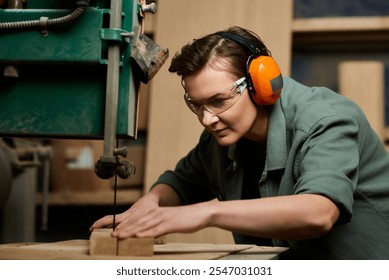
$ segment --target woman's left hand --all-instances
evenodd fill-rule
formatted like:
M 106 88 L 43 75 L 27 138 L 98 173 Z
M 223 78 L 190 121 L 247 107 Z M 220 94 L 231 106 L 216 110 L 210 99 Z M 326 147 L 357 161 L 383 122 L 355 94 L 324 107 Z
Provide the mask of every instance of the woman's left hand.
M 210 214 L 208 205 L 215 202 L 210 201 L 186 206 L 160 207 L 155 208 L 136 220 L 128 219 L 121 223 L 111 235 L 121 238 L 134 237 L 132 236 L 141 237 L 159 237 L 169 233 L 191 233 L 207 227 L 209 222 Z

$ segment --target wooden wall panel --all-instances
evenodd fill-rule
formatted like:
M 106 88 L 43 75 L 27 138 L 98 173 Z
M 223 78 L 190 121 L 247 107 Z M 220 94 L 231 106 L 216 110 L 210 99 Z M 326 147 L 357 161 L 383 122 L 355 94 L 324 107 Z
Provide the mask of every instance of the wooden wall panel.
M 383 142 L 385 138 L 384 104 L 384 64 L 379 61 L 344 61 L 339 66 L 339 90 L 341 94 L 346 96 L 354 101 L 359 105 L 366 115 L 372 127 Z
M 178 160 L 185 155 L 197 142 L 203 128 L 194 115 L 187 108 L 183 100 L 183 90 L 178 76 L 171 74 L 167 70 L 174 55 L 183 45 L 200 36 L 235 25 L 241 26 L 256 31 L 271 51 L 273 56 L 278 62 L 284 74 L 289 76 L 291 56 L 292 0 L 244 0 L 240 1 L 232 0 L 164 0 L 158 1 L 157 12 L 153 19 L 154 39 L 157 44 L 169 48 L 170 57 L 151 82 L 151 89 L 149 103 L 149 115 L 146 158 L 145 183 L 146 191 L 163 171 L 174 168 Z

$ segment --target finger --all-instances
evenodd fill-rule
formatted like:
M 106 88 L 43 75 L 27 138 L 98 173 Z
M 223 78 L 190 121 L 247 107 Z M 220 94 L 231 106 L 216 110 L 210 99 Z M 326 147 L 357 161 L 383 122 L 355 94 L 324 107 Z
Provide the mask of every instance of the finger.
M 106 216 L 94 222 L 90 228 L 90 230 L 112 226 L 113 220 L 113 216 L 111 215 L 107 216 Z
M 141 232 L 149 230 L 159 225 L 162 221 L 159 217 L 155 218 L 157 217 L 153 216 L 146 216 L 138 220 L 133 222 L 129 221 L 122 223 L 119 228 L 118 226 L 116 229 L 111 235 L 120 238 L 125 238 L 137 236 L 139 232 Z M 152 237 L 154 236 L 149 236 Z

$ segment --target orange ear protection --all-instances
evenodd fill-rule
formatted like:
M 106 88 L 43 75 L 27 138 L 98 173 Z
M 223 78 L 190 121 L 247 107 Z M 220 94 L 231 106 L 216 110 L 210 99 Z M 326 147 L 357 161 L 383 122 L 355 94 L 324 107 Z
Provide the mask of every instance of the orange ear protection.
M 246 77 L 251 98 L 255 104 L 262 105 L 270 105 L 275 103 L 280 96 L 283 85 L 283 81 L 281 72 L 276 62 L 267 52 L 263 53 L 263 51 L 250 40 L 229 32 L 217 32 L 217 34 L 224 38 L 231 40 L 249 49 L 252 54 L 248 59 L 246 65 Z

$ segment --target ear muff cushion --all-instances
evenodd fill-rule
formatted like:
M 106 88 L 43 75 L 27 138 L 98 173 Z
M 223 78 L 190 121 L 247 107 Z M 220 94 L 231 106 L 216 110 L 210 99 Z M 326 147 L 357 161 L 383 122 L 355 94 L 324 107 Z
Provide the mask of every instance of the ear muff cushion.
M 270 105 L 275 103 L 279 99 L 283 85 L 283 81 L 282 77 L 281 72 L 277 64 L 273 58 L 269 56 L 259 56 L 252 59 L 249 63 L 247 71 L 250 76 L 251 83 L 254 89 L 251 91 L 251 95 L 254 102 L 259 105 Z

